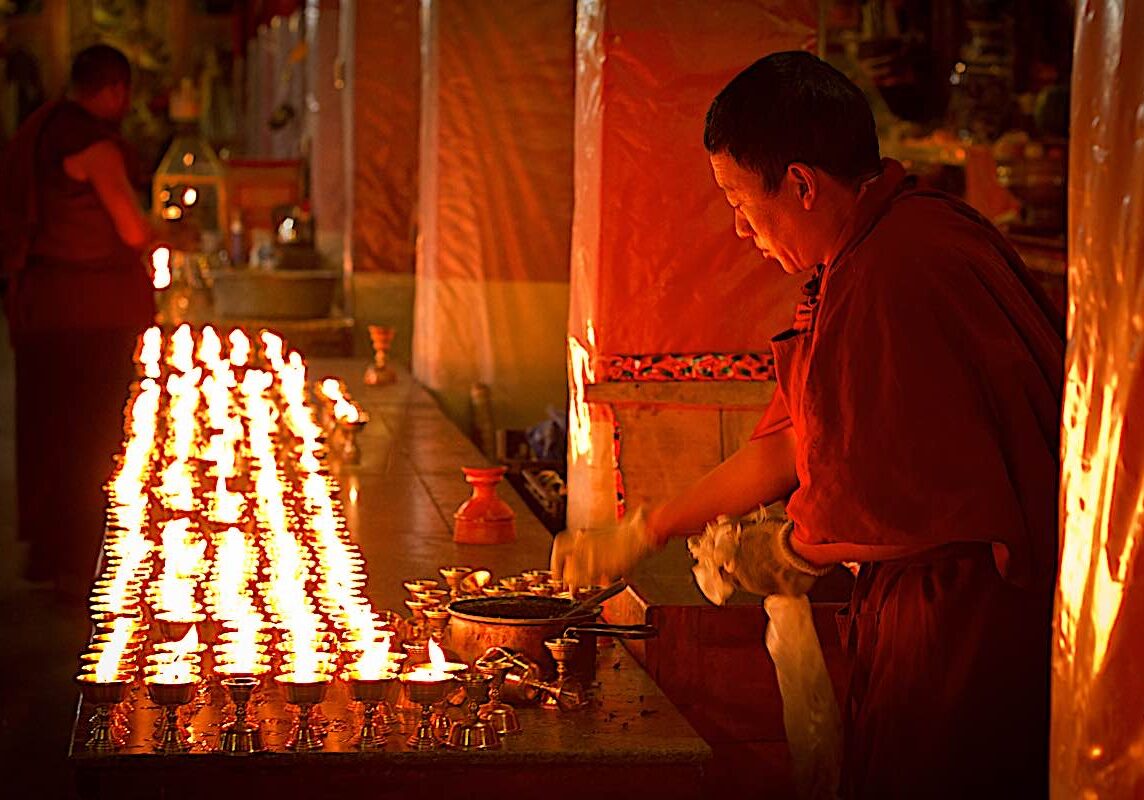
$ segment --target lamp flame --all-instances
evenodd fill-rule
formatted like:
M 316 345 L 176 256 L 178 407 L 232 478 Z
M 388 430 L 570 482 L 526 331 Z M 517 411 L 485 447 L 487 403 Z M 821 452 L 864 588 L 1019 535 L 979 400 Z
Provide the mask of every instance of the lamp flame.
M 157 290 L 162 290 L 168 288 L 171 283 L 170 260 L 170 249 L 164 246 L 156 247 L 151 255 L 151 259 L 153 272 L 153 287 Z

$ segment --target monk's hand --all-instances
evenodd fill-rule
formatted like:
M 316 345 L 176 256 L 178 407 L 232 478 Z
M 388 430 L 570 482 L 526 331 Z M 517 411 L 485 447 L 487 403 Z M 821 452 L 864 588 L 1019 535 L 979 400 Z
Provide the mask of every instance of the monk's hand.
M 832 565 L 821 567 L 810 563 L 794 552 L 789 541 L 795 525 L 783 515 L 761 514 L 742 519 L 738 551 L 728 569 L 735 583 L 746 591 L 764 596 L 778 594 L 795 596 L 807 593 L 817 578 L 831 571 Z
M 640 561 L 660 547 L 648 530 L 646 514 L 643 508 L 639 508 L 615 524 L 604 528 L 569 531 L 560 534 L 554 539 L 550 561 L 550 567 L 554 578 L 563 582 L 566 587 L 573 589 L 608 583 L 627 572 Z

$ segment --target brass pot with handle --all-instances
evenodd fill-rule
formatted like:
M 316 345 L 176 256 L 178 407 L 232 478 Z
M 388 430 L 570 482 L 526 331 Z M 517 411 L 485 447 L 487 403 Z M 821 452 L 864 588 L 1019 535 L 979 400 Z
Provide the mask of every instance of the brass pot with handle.
M 595 672 L 596 640 L 599 635 L 631 639 L 646 639 L 657 635 L 658 631 L 650 625 L 613 625 L 597 622 L 601 609 L 597 606 L 578 611 L 570 616 L 564 616 L 578 605 L 575 601 L 565 598 L 516 594 L 504 596 L 457 599 L 447 607 L 452 617 L 448 632 L 448 644 L 463 660 L 474 662 L 491 647 L 502 647 L 524 655 L 539 663 L 544 679 L 551 679 L 556 673 L 555 663 L 544 644 L 545 640 L 566 635 L 578 638 L 581 644 L 570 664 L 571 672 L 583 680 L 591 680 Z

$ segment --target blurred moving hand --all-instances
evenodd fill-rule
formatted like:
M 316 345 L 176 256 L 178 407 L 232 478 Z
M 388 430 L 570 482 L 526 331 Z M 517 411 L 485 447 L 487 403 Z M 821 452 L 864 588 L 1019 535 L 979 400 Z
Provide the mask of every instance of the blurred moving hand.
M 607 528 L 569 531 L 559 534 L 554 540 L 549 563 L 554 577 L 571 589 L 609 583 L 629 570 L 660 547 L 648 530 L 646 511 L 641 507 Z

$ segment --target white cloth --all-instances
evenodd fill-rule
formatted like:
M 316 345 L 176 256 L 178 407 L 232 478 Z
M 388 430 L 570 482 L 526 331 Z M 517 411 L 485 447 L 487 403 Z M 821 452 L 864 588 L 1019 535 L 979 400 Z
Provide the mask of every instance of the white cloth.
M 783 704 L 783 722 L 793 762 L 796 787 L 800 800 L 834 800 L 837 796 L 841 764 L 842 730 L 840 714 L 814 625 L 809 602 L 805 595 L 793 596 L 773 594 L 764 599 L 764 607 L 770 619 L 765 635 L 766 645 L 774 662 Z

